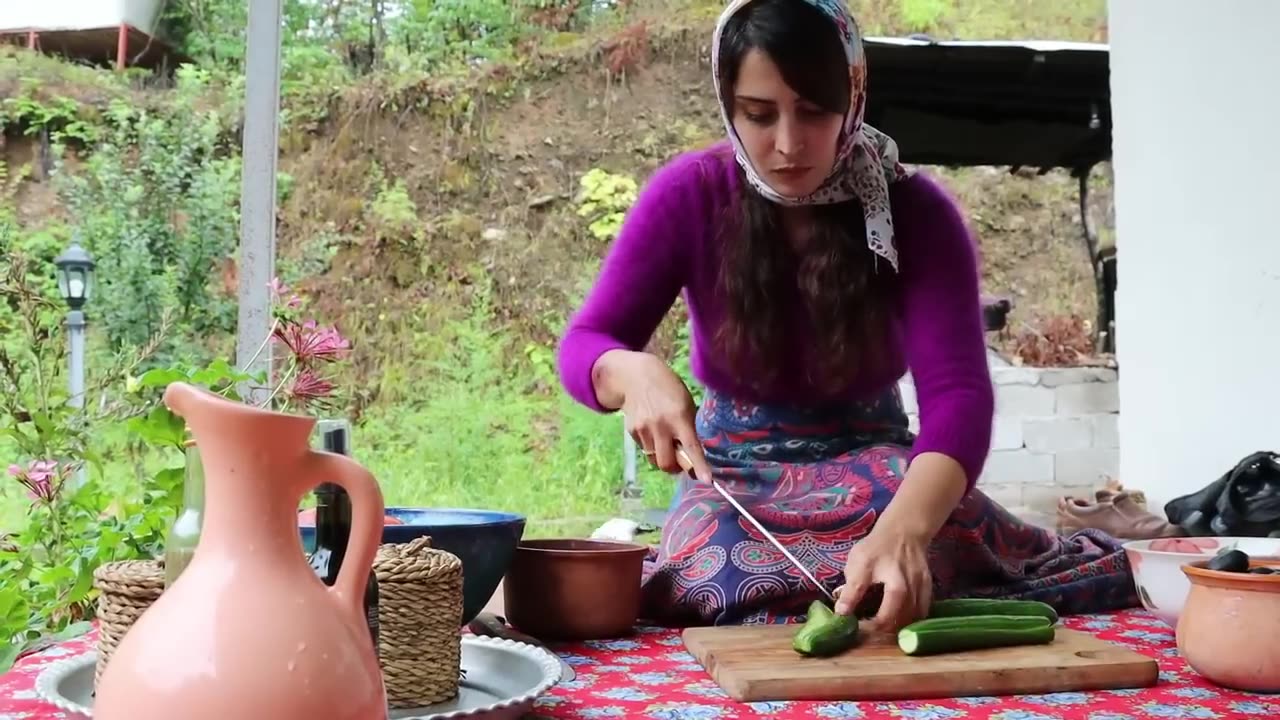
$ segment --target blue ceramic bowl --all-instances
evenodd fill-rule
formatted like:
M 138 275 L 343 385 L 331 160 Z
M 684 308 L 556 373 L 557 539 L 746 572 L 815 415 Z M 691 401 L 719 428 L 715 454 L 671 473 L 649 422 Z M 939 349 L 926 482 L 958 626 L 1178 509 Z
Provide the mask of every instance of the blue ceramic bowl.
M 404 523 L 384 525 L 382 544 L 398 544 L 407 543 L 424 535 L 430 536 L 432 547 L 451 553 L 461 560 L 463 574 L 463 599 L 462 626 L 474 619 L 493 595 L 506 572 L 525 529 L 526 519 L 523 515 L 497 511 L 465 509 L 387 507 L 386 514 Z M 314 526 L 307 525 L 299 527 L 303 548 L 309 555 L 314 549 Z

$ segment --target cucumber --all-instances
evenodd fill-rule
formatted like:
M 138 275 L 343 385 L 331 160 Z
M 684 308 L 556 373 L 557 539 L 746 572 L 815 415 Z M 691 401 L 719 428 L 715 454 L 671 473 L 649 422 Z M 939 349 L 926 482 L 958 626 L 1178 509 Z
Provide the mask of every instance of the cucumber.
M 899 649 L 905 654 L 913 656 L 936 654 L 988 648 L 1051 643 L 1055 637 L 1055 626 L 1044 616 L 988 615 L 982 616 L 935 618 L 915 622 L 901 629 L 897 637 Z
M 793 638 L 792 646 L 794 651 L 805 656 L 824 657 L 837 654 L 851 647 L 857 639 L 858 629 L 858 622 L 855 617 L 836 614 L 820 600 L 815 600 L 809 607 L 806 621 Z
M 1050 623 L 1057 623 L 1060 617 L 1053 607 L 1045 603 L 1037 601 L 968 598 L 957 598 L 932 602 L 928 616 L 930 618 L 982 616 L 989 615 L 1010 615 L 1040 616 L 1048 619 Z
M 1018 630 L 1031 629 L 1051 625 L 1047 618 L 1040 616 L 1012 615 L 982 615 L 976 616 L 929 618 L 914 622 L 907 626 L 919 630 L 943 630 L 947 631 L 977 628 Z

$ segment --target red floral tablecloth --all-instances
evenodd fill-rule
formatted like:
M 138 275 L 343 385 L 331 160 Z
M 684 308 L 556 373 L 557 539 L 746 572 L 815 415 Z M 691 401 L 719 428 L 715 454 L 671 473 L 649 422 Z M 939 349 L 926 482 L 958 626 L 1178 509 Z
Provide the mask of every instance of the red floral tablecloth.
M 1280 696 L 1254 695 L 1221 689 L 1204 681 L 1179 658 L 1172 631 L 1146 612 L 1132 611 L 1119 614 L 1065 618 L 1065 625 L 1134 649 L 1158 659 L 1161 670 L 1159 685 L 1151 689 L 1096 692 L 1068 692 L 1033 696 L 979 697 L 932 701 L 887 703 L 875 702 L 853 703 L 777 702 L 742 704 L 730 700 L 684 647 L 677 631 L 645 628 L 634 638 L 588 643 L 559 649 L 559 653 L 576 669 L 576 680 L 558 685 L 538 703 L 535 717 L 586 720 L 617 718 L 631 720 L 714 720 L 763 717 L 778 720 L 897 718 L 908 720 L 1137 720 L 1245 718 L 1275 718 L 1280 715 Z M 0 720 L 42 720 L 64 716 L 38 699 L 34 689 L 36 677 L 48 663 L 91 649 L 94 637 L 84 636 L 26 658 L 0 679 Z

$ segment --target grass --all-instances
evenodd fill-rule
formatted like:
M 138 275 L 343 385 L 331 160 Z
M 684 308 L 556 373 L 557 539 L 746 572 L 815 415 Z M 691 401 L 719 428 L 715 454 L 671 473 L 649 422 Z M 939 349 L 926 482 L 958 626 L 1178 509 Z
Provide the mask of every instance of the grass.
M 513 339 L 495 329 L 486 304 L 479 300 L 468 317 L 448 324 L 438 333 L 416 337 L 400 364 L 384 368 L 384 372 L 404 378 L 431 378 L 411 388 L 401 388 L 401 397 L 392 404 L 372 406 L 360 423 L 353 451 L 380 481 L 389 504 L 443 507 L 476 507 L 524 513 L 529 519 L 531 535 L 581 535 L 618 513 L 624 466 L 622 420 L 618 414 L 600 414 L 579 405 L 560 392 L 532 393 L 527 388 L 557 383 L 546 363 L 512 351 Z M 649 506 L 664 506 L 670 499 L 671 482 L 655 470 L 642 473 Z

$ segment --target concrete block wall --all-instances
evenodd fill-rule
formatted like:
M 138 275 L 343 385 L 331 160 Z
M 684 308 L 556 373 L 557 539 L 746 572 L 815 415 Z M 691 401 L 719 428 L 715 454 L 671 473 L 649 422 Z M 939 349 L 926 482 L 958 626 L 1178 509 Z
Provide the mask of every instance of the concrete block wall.
M 1119 459 L 1118 422 L 1119 417 L 1117 371 L 1103 368 L 1035 368 L 996 366 L 991 371 L 996 393 L 996 406 L 991 453 L 978 485 L 990 496 L 1010 509 L 1035 514 L 1053 514 L 1058 498 L 1064 495 L 1088 495 L 1117 474 Z M 918 410 L 914 388 L 908 375 L 900 384 L 913 427 L 918 427 Z

